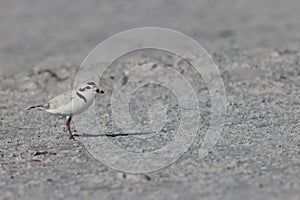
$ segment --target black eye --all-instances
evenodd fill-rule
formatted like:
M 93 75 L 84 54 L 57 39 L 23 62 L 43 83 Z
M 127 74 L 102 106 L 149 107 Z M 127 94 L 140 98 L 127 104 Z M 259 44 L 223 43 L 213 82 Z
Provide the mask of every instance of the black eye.
M 91 87 L 89 86 L 84 87 L 87 89 L 91 89 Z

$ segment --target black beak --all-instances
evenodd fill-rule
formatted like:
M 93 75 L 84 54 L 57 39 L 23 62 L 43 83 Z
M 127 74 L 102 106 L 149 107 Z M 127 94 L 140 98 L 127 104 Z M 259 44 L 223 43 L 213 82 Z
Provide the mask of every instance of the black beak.
M 96 89 L 96 92 L 99 93 L 104 93 L 104 91 L 102 90 Z

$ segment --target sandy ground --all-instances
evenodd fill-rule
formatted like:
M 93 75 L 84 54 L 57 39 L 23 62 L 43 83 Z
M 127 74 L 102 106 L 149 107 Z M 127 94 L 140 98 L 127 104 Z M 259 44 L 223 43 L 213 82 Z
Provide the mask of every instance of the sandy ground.
M 259 2 L 247 1 L 114 1 L 52 1 L 11 1 L 0 1 L 0 86 L 1 90 L 0 107 L 1 112 L 0 121 L 0 199 L 296 199 L 300 199 L 300 138 L 299 134 L 300 100 L 300 62 L 299 43 L 300 39 L 299 10 L 300 5 L 297 0 L 284 3 L 280 1 L 264 0 Z M 207 49 L 219 68 L 224 82 L 227 98 L 227 109 L 224 130 L 216 145 L 204 159 L 199 159 L 197 152 L 201 145 L 201 137 L 197 138 L 186 153 L 171 166 L 155 172 L 143 174 L 131 174 L 114 170 L 96 161 L 87 151 L 79 138 L 75 141 L 70 141 L 64 129 L 64 120 L 39 112 L 26 112 L 25 108 L 33 104 L 43 102 L 71 88 L 78 67 L 90 50 L 101 41 L 115 33 L 138 26 L 158 26 L 176 29 L 185 33 L 197 40 Z M 136 143 L 136 136 L 107 137 L 116 144 L 134 151 L 144 148 L 149 151 L 160 147 L 171 139 L 172 135 L 168 137 L 158 137 L 145 143 Z M 174 97 L 162 88 L 153 87 L 148 90 L 140 91 L 141 97 L 134 105 L 142 110 L 133 110 L 137 120 L 142 120 L 147 106 L 152 103 L 148 94 L 160 92 L 170 97 L 160 97 L 163 102 L 168 100 L 175 104 Z M 184 73 L 189 76 L 191 81 L 200 81 L 194 87 L 203 94 L 207 94 L 203 80 L 187 69 Z M 206 130 L 210 104 L 205 98 L 201 100 L 203 106 L 202 129 Z M 117 130 L 108 122 L 103 124 L 103 132 L 115 134 Z M 118 77 L 118 72 L 111 72 L 104 80 L 104 85 L 111 86 L 113 77 Z M 104 111 L 110 107 L 106 100 L 100 107 Z M 107 116 L 104 112 L 100 114 L 104 122 Z M 170 66 L 176 68 L 176 63 L 171 62 Z M 172 130 L 172 122 L 166 129 Z M 174 116 L 173 125 L 178 124 Z M 173 81 L 167 75 L 166 80 Z M 147 102 L 144 108 L 142 102 Z

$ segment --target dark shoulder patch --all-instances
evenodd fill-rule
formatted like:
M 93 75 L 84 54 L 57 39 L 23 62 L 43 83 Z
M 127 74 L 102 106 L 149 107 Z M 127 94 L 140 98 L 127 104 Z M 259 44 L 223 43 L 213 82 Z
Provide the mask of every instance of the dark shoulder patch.
M 87 102 L 86 98 L 81 94 L 78 92 L 76 92 L 76 95 L 83 100 L 85 101 L 83 102 Z

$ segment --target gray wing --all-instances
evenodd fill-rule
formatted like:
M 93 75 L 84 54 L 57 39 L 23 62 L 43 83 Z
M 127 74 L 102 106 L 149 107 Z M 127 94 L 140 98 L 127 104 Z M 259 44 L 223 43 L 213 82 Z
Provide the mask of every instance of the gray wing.
M 48 102 L 48 109 L 56 109 L 63 105 L 67 105 L 67 104 L 71 103 L 72 99 L 72 91 L 68 91 L 70 92 L 67 92 L 56 97 L 52 99 Z

